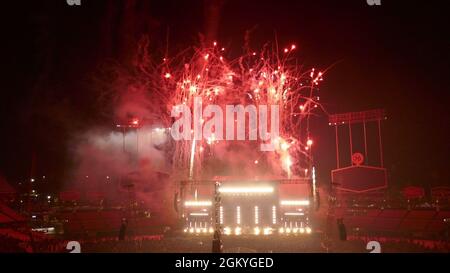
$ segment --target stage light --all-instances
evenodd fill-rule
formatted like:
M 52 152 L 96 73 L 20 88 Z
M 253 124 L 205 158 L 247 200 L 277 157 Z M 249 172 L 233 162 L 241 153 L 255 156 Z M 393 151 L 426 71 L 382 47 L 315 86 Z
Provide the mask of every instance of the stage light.
M 276 216 L 276 206 L 273 206 L 272 209 L 272 224 L 276 224 L 277 221 Z
M 196 207 L 207 206 L 211 206 L 212 204 L 212 202 L 210 201 L 187 201 L 183 204 L 187 207 Z
M 303 233 L 301 234 L 305 233 L 305 230 L 302 226 L 300 229 L 300 233 Z
M 183 231 L 186 233 L 188 230 L 186 227 Z
M 293 228 L 293 233 L 297 233 L 298 232 L 298 228 Z
M 235 235 L 241 235 L 242 229 L 240 227 L 236 227 L 235 230 Z
M 285 231 L 283 227 L 279 228 L 279 233 L 284 233 Z
M 191 215 L 189 216 L 208 216 L 209 214 L 208 213 L 198 212 L 194 212 L 189 214 Z
M 191 233 L 195 232 L 194 231 L 194 228 L 190 228 L 189 231 Z
M 287 216 L 303 216 L 304 214 L 305 213 L 297 212 L 285 212 L 284 215 Z
M 268 235 L 272 234 L 272 228 L 266 227 L 265 229 L 264 227 L 263 233 L 264 235 Z
M 208 232 L 207 228 L 203 228 L 203 233 L 207 233 Z
M 310 203 L 309 200 L 281 200 L 280 203 L 280 205 L 285 206 L 309 206 Z
M 225 227 L 224 230 L 224 234 L 226 235 L 230 235 L 231 234 L 231 230 L 230 227 Z
M 209 229 L 209 233 L 213 233 L 214 231 L 214 230 L 211 226 Z
M 274 191 L 273 187 L 223 187 L 219 189 L 219 192 L 224 193 L 271 193 Z
M 290 228 L 286 228 L 285 232 L 286 230 L 286 233 L 291 233 L 291 229 Z
M 200 233 L 201 231 L 202 230 L 198 228 L 194 231 L 196 231 L 196 233 Z
M 236 217 L 237 217 L 236 221 L 238 225 L 241 223 L 241 213 L 240 206 L 237 206 L 236 209 L 237 210 L 236 213 L 237 213 Z
M 312 231 L 312 230 L 310 227 L 306 227 L 306 233 L 310 234 Z
M 260 235 L 261 231 L 259 227 L 255 227 L 254 230 L 254 234 L 256 235 Z

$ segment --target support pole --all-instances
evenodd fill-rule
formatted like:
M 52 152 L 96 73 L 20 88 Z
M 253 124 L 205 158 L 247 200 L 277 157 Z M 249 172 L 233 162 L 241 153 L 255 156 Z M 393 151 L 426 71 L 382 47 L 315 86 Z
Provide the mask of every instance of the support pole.
M 381 167 L 384 167 L 383 156 L 382 140 L 381 135 L 381 122 L 382 121 L 378 120 L 378 128 L 379 142 L 380 158 Z
M 350 149 L 350 162 L 352 166 L 352 158 L 353 152 L 352 139 L 352 135 L 351 124 L 349 121 L 348 125 L 349 123 L 349 133 Z
M 368 158 L 367 141 L 366 127 L 366 123 L 364 120 L 363 124 L 364 134 L 364 152 L 365 160 L 364 160 L 366 165 L 368 165 L 369 161 L 368 163 Z
M 336 158 L 337 166 L 338 170 L 340 168 L 339 153 L 339 149 L 338 132 L 338 125 L 336 125 L 335 128 L 335 132 L 336 148 Z

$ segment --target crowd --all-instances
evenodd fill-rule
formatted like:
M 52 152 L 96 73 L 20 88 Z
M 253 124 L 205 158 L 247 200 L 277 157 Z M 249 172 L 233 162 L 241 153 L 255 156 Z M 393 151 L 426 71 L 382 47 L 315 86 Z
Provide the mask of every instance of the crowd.
M 379 237 L 374 238 L 349 236 L 347 241 L 334 240 L 325 246 L 320 236 L 269 236 L 265 237 L 247 236 L 223 236 L 224 252 L 233 253 L 355 253 L 370 253 L 366 246 L 368 241 L 379 241 L 381 246 L 381 252 L 386 253 L 445 253 L 450 251 L 450 243 L 442 241 L 418 240 L 409 240 Z M 81 252 L 86 253 L 206 253 L 211 252 L 212 240 L 211 236 L 186 236 L 166 237 L 158 235 L 142 236 L 128 237 L 124 240 L 120 240 L 116 237 L 105 238 L 92 240 L 80 241 Z M 64 240 L 50 239 L 32 241 L 24 241 L 5 235 L 0 235 L 0 253 L 67 253 L 71 251 L 66 249 L 68 241 Z

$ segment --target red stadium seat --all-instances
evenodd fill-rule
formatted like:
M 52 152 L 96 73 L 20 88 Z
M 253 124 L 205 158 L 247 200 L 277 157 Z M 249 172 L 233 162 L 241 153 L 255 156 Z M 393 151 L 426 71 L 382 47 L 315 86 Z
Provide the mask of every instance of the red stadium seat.
M 429 223 L 430 222 L 427 218 L 427 220 L 421 219 L 406 219 L 400 224 L 399 229 L 403 231 L 424 231 Z
M 382 211 L 383 210 L 377 209 L 369 209 L 371 210 L 367 210 L 366 215 L 368 217 L 378 217 Z
M 383 218 L 379 217 L 375 219 L 375 220 L 372 224 L 371 229 L 374 230 L 392 231 L 396 231 L 400 224 L 401 220 L 400 218 Z
M 428 225 L 426 229 L 427 231 L 432 232 L 439 232 L 443 230 L 444 230 L 445 226 L 444 222 L 441 220 L 432 220 Z
M 402 209 L 387 209 L 389 210 L 384 210 L 380 213 L 378 217 L 383 218 L 403 218 L 406 214 L 409 211 Z
M 434 217 L 436 215 L 436 211 L 434 210 L 413 210 L 408 213 L 406 217 L 408 219 L 425 219 L 431 221 Z
M 443 220 L 447 218 L 450 218 L 450 211 L 440 211 L 440 213 L 439 211 L 435 217 L 436 220 Z

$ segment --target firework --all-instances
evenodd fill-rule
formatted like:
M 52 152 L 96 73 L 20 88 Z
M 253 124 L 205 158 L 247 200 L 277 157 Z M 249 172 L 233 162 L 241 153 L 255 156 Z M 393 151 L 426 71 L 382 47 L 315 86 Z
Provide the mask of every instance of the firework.
M 140 85 L 148 90 L 152 100 L 160 110 L 157 115 L 167 128 L 171 126 L 170 112 L 173 106 L 183 104 L 192 109 L 194 105 L 194 98 L 201 97 L 203 104 L 228 105 L 278 105 L 280 110 L 279 117 L 280 136 L 270 140 L 275 147 L 275 151 L 266 153 L 263 157 L 272 164 L 278 164 L 286 176 L 299 175 L 308 175 L 307 170 L 311 168 L 311 151 L 312 141 L 309 128 L 309 120 L 315 110 L 323 109 L 319 103 L 318 89 L 324 73 L 314 69 L 302 70 L 295 57 L 296 45 L 291 45 L 281 50 L 273 49 L 267 44 L 259 51 L 248 50 L 244 55 L 228 60 L 226 50 L 215 41 L 210 47 L 183 51 L 173 58 L 165 57 L 159 65 L 149 61 L 151 59 L 147 50 L 148 42 L 143 41 L 140 47 L 137 65 Z M 175 141 L 172 160 L 174 173 L 192 178 L 201 176 L 202 165 L 205 160 L 215 156 L 215 146 L 223 140 L 216 140 L 214 134 L 206 139 L 196 139 L 192 130 L 193 137 L 187 141 Z M 260 158 L 249 160 L 254 167 L 254 162 L 261 162 Z M 202 118 L 201 125 L 205 122 Z

